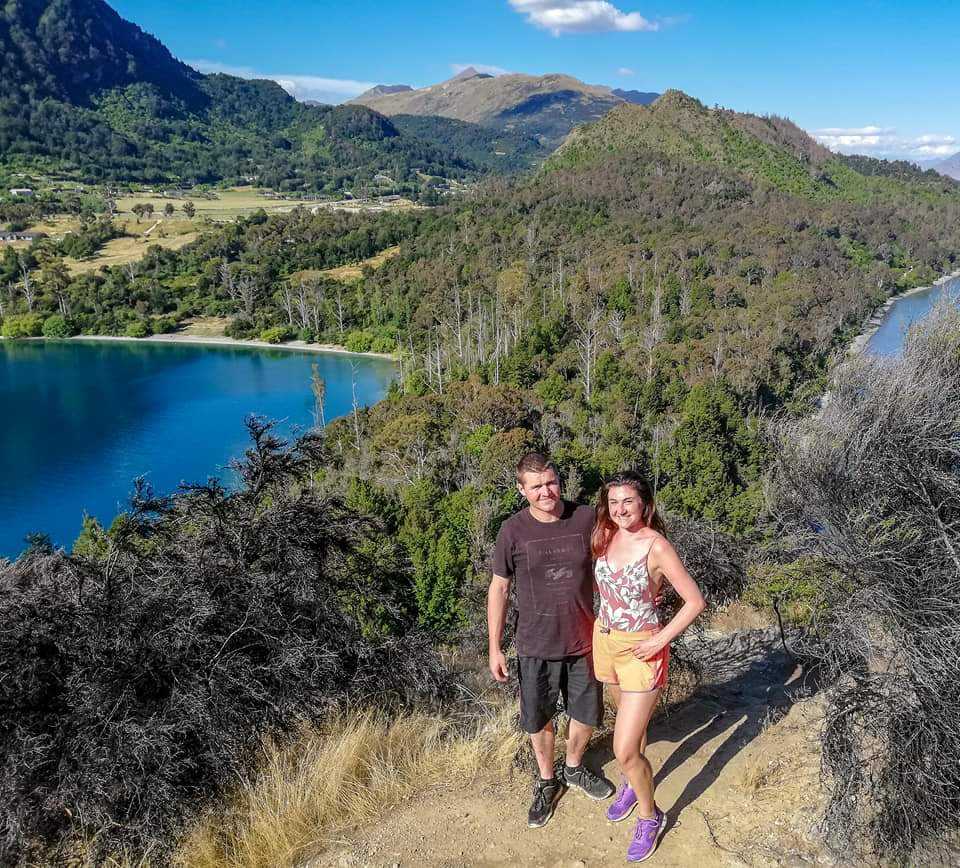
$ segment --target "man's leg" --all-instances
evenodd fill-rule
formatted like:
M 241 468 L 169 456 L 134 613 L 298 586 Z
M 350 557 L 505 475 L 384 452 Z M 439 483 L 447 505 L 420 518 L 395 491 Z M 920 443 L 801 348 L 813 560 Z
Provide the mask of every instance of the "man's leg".
M 582 758 L 593 732 L 594 728 L 571 718 L 569 724 L 568 735 L 566 743 L 566 765 L 571 768 L 580 766 Z
M 555 737 L 552 719 L 538 732 L 529 734 L 535 755 L 540 775 L 543 780 L 553 779 L 554 775 Z
M 564 774 L 566 785 L 581 791 L 593 799 L 601 800 L 613 795 L 615 788 L 602 774 L 596 774 L 581 762 L 595 726 L 601 722 L 603 714 L 602 686 L 594 676 L 592 656 L 588 654 L 581 657 L 569 658 L 565 662 L 565 678 L 562 682 L 565 703 L 570 719 Z
M 521 657 L 518 668 L 520 684 L 520 725 L 530 736 L 537 763 L 539 774 L 534 786 L 533 797 L 528 814 L 528 826 L 539 827 L 548 822 L 565 787 L 554 773 L 554 746 L 555 738 L 552 720 L 555 713 L 559 691 L 560 662 Z

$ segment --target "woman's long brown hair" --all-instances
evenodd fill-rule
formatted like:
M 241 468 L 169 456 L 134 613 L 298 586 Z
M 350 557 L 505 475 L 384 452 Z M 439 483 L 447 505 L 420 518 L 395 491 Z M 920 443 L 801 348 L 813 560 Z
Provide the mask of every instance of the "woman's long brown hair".
M 643 503 L 643 520 L 646 525 L 666 537 L 666 528 L 657 511 L 652 490 L 646 479 L 638 473 L 629 470 L 619 472 L 606 480 L 600 490 L 596 512 L 596 520 L 591 537 L 592 556 L 596 559 L 604 554 L 618 526 L 610 517 L 608 495 L 610 488 L 618 486 L 627 486 L 633 488 Z

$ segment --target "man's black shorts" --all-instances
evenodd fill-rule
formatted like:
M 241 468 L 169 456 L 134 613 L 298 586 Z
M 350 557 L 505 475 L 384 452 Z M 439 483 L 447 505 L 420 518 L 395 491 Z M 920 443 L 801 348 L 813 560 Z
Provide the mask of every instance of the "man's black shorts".
M 520 725 L 525 732 L 534 733 L 541 731 L 556 713 L 558 696 L 562 695 L 566 712 L 572 719 L 589 726 L 598 727 L 603 717 L 602 684 L 595 679 L 591 653 L 581 656 L 571 656 L 556 660 L 547 660 L 531 657 L 518 657 L 518 674 L 520 685 Z

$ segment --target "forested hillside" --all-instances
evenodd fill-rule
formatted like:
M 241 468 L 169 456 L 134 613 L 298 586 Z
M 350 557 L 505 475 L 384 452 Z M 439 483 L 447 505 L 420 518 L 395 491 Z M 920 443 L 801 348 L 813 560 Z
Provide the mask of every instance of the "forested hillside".
M 472 177 L 484 170 L 445 147 L 401 132 L 382 115 L 360 106 L 317 106 L 298 103 L 273 81 L 248 81 L 223 74 L 204 76 L 175 59 L 159 41 L 122 19 L 101 0 L 17 0 L 0 8 L 0 153 L 5 163 L 69 174 L 87 182 L 128 181 L 188 184 L 251 180 L 277 189 L 335 191 L 367 181 L 382 171 L 390 176 L 398 189 L 418 190 L 423 183 L 419 173 L 449 177 Z
M 183 252 L 154 250 L 140 266 L 65 281 L 56 276 L 56 250 L 43 241 L 28 255 L 46 268 L 33 290 L 34 330 L 46 315 L 61 315 L 72 330 L 144 333 L 197 313 L 233 316 L 230 334 L 332 340 L 357 350 L 401 351 L 401 385 L 389 402 L 332 430 L 341 439 L 347 475 L 372 476 L 395 491 L 411 484 L 475 485 L 496 496 L 500 460 L 526 443 L 546 443 L 589 491 L 601 473 L 635 463 L 651 472 L 667 506 L 684 515 L 707 518 L 736 533 L 749 533 L 758 515 L 762 451 L 756 438 L 757 416 L 786 406 L 800 408 L 819 391 L 829 356 L 883 297 L 954 269 L 960 242 L 960 191 L 951 181 L 927 173 L 913 178 L 866 175 L 820 148 L 789 122 L 707 109 L 675 91 L 648 108 L 624 106 L 572 138 L 542 172 L 516 183 L 490 182 L 466 202 L 419 215 L 352 218 L 298 212 L 270 219 L 255 216 L 210 234 Z M 458 396 L 508 386 L 508 423 L 466 427 Z M 401 253 L 353 285 L 333 281 L 319 270 L 399 244 Z M 2 267 L 9 312 L 25 310 L 20 260 L 9 252 Z M 451 582 L 462 585 L 470 571 L 458 567 Z

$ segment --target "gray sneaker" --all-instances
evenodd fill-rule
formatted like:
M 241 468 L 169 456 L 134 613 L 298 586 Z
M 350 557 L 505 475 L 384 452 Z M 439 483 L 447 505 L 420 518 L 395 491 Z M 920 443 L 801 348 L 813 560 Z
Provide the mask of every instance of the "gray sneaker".
M 580 790 L 593 800 L 605 800 L 614 794 L 616 789 L 610 781 L 601 775 L 598 775 L 582 764 L 575 769 L 565 765 L 563 771 L 564 783 L 570 788 Z
M 528 814 L 528 826 L 534 828 L 543 826 L 549 821 L 564 790 L 563 782 L 556 777 L 550 780 L 545 780 L 538 778 L 534 785 L 532 802 Z

